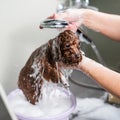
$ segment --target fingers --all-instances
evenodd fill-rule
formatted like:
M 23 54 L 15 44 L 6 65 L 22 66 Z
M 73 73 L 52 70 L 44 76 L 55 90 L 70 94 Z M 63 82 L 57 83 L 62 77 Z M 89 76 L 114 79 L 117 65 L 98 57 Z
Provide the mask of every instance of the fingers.
M 55 13 L 47 18 L 52 19 L 59 19 L 63 20 L 63 19 L 68 21 L 67 18 L 67 13 L 63 13 L 59 12 L 61 13 Z
M 55 13 L 56 14 L 55 12 L 54 14 L 46 18 L 51 19 L 55 19 L 55 15 L 56 17 Z
M 70 25 L 66 26 L 64 30 L 72 30 L 70 31 L 76 32 L 77 28 L 77 27 L 75 23 L 71 23 L 73 24 L 68 24 Z

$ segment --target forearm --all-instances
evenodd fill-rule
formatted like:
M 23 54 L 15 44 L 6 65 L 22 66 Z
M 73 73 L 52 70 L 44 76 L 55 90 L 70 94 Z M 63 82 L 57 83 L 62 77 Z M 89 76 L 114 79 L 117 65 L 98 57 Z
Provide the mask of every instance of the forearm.
M 87 27 L 94 30 L 99 32 L 113 39 L 118 40 L 120 41 L 120 17 L 119 15 L 115 15 L 104 13 L 91 10 L 86 10 L 84 15 L 82 16 L 84 17 L 83 24 Z
M 79 70 L 81 70 L 87 74 L 95 80 L 108 91 L 113 94 L 119 97 L 120 97 L 120 74 L 107 68 L 100 64 L 96 62 L 95 61 L 83 56 L 83 60 L 80 63 L 78 67 Z

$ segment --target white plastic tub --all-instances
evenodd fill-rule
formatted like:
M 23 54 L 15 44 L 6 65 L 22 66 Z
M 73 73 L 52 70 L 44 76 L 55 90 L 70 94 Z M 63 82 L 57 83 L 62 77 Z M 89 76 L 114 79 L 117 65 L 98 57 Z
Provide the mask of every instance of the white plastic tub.
M 41 108 L 46 109 L 47 109 L 47 111 L 47 112 L 40 110 L 42 109 L 40 109 L 40 105 L 39 103 L 36 107 L 36 105 L 32 105 L 25 100 L 27 99 L 25 99 L 21 90 L 17 89 L 13 91 L 9 94 L 8 99 L 11 104 L 11 106 L 13 109 L 15 113 L 19 120 L 69 120 L 69 117 L 70 115 L 74 110 L 76 106 L 76 100 L 73 94 L 69 92 L 65 89 L 59 88 L 60 94 L 58 96 L 59 100 L 63 102 L 64 100 L 59 97 L 62 97 L 61 93 L 62 94 L 66 96 L 65 98 L 65 102 L 66 100 L 69 101 L 61 104 L 59 103 L 58 102 L 56 106 L 51 108 L 50 107 L 51 106 L 55 104 L 51 103 L 52 104 L 47 106 L 49 106 L 48 108 L 46 105 L 47 104 L 48 104 L 48 100 L 44 102 L 41 102 L 43 107 Z M 54 98 L 52 97 L 51 99 L 53 102 L 57 102 L 55 98 L 55 97 L 52 93 L 52 96 L 54 96 Z M 35 114 L 34 115 L 33 117 L 33 110 Z M 68 107 L 65 105 L 68 104 L 68 105 Z M 55 110 L 51 109 L 54 108 Z M 49 113 L 49 114 L 46 113 L 48 112 Z M 67 100 L 66 98 L 67 96 Z M 21 98 L 19 99 L 17 98 Z M 67 103 L 71 103 L 69 104 Z M 44 103 L 45 105 L 43 105 Z M 54 112 L 50 112 L 52 111 Z M 22 98 L 22 101 L 21 99 Z M 46 108 L 43 108 L 44 107 Z M 49 112 L 48 111 L 51 111 Z M 61 112 L 58 112 L 59 111 Z

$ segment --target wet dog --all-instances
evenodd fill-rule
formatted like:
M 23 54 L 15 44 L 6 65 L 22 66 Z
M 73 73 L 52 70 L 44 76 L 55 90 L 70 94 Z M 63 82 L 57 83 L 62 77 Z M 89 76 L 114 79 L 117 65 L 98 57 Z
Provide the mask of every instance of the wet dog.
M 59 63 L 61 63 L 65 65 L 72 66 L 77 65 L 82 59 L 82 57 L 80 49 L 80 43 L 78 38 L 76 34 L 69 30 L 66 30 L 53 39 L 49 40 L 48 43 L 47 43 L 43 45 L 38 48 L 33 52 L 28 60 L 25 65 L 20 72 L 18 83 L 19 88 L 22 90 L 27 99 L 30 103 L 34 104 L 39 101 L 39 100 L 42 96 L 42 91 L 41 93 L 42 86 L 44 83 L 44 81 L 56 83 L 60 83 L 64 86 L 68 86 L 67 82 L 64 80 L 63 80 L 61 67 L 59 67 Z

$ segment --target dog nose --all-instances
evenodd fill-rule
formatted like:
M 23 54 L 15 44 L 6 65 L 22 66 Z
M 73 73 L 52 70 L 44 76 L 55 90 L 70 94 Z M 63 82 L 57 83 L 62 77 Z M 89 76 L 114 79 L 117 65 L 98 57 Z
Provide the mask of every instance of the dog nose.
M 76 59 L 77 58 L 80 58 L 80 54 L 75 54 Z

